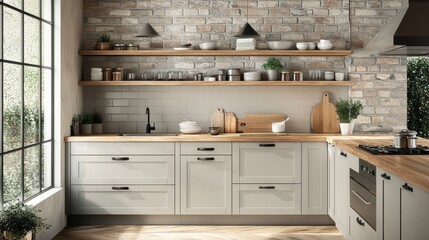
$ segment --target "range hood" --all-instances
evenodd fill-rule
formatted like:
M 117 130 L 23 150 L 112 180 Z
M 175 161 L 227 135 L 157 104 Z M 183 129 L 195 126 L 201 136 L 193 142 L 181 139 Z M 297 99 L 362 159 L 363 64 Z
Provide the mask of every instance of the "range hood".
M 429 1 L 425 0 L 409 0 L 408 10 L 404 9 L 404 15 L 397 28 L 393 36 L 393 46 L 384 49 L 379 55 L 395 55 L 418 56 L 424 56 L 429 55 L 429 28 L 427 24 L 429 23 Z M 397 15 L 400 17 L 401 13 Z

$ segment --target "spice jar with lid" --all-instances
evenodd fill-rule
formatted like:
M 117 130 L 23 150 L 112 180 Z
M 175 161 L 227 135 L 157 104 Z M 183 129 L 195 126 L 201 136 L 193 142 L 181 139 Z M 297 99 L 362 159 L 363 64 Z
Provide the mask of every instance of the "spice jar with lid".
M 124 78 L 124 68 L 116 68 L 116 72 L 120 72 L 120 80 L 118 81 L 122 81 Z
M 121 72 L 114 71 L 116 72 L 112 72 L 112 80 L 115 81 L 121 81 Z
M 288 71 L 282 71 L 281 74 L 281 81 L 290 81 L 290 75 Z
M 125 44 L 117 43 L 118 44 L 114 44 L 113 49 L 116 50 L 125 50 Z
M 103 74 L 103 81 L 112 81 L 112 68 L 105 68 Z

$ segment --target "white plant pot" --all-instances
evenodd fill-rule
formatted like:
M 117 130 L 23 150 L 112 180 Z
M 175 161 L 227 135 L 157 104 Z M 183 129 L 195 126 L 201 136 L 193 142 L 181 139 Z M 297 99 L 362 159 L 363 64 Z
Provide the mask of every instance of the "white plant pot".
M 353 119 L 350 123 L 348 134 L 348 135 L 352 135 L 354 130 L 355 121 Z
M 92 134 L 92 124 L 81 124 L 80 127 L 80 133 L 85 135 Z
M 103 124 L 101 123 L 96 123 L 98 124 L 93 124 L 92 127 L 92 133 L 95 134 L 102 134 L 103 132 Z
M 344 135 L 348 135 L 349 133 L 350 123 L 340 123 L 341 134 Z
M 268 80 L 273 81 L 279 80 L 278 79 L 278 71 L 274 70 L 267 70 Z

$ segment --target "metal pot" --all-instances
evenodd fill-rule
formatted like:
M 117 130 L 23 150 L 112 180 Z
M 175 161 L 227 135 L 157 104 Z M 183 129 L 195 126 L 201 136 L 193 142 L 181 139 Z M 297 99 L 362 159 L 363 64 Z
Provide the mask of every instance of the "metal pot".
M 234 69 L 228 69 L 227 72 L 228 75 L 241 75 L 241 73 L 240 69 L 236 69 L 238 68 Z
M 418 132 L 406 129 L 404 129 L 400 131 L 396 131 L 394 134 L 394 144 L 395 148 L 408 149 L 412 148 L 416 148 L 417 144 L 417 140 L 418 138 L 416 137 L 417 133 Z

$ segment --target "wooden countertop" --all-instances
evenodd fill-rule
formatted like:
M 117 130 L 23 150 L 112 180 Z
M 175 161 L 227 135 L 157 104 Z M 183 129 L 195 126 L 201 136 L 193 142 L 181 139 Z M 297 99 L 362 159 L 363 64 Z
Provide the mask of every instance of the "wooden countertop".
M 373 145 L 393 145 L 393 136 L 389 137 L 378 137 L 375 139 L 372 137 L 356 137 L 352 136 L 348 138 L 344 137 L 328 137 L 327 141 L 344 150 L 375 165 L 407 182 L 416 186 L 429 193 L 429 155 L 373 155 L 356 147 L 360 144 Z M 418 145 L 424 145 L 429 146 L 429 140 L 420 138 L 416 141 Z
M 120 136 L 116 134 L 90 135 L 86 136 L 73 136 L 65 137 L 65 142 L 202 142 L 273 142 L 277 141 L 280 142 L 296 141 L 305 142 L 325 142 L 327 138 L 333 134 L 323 134 L 301 133 L 276 134 L 272 133 L 246 133 L 244 134 L 236 133 L 230 134 L 221 134 L 217 135 L 201 134 L 181 134 L 177 136 Z

